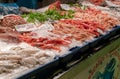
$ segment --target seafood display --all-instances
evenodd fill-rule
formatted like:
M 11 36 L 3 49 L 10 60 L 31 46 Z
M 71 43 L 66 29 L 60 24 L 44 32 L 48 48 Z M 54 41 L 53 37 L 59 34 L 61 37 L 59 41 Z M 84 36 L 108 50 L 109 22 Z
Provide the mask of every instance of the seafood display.
M 13 79 L 18 73 L 22 73 L 23 71 L 27 71 L 36 67 L 41 66 L 45 64 L 54 60 L 56 56 L 61 56 L 67 53 L 69 53 L 70 49 L 75 47 L 78 46 L 80 47 L 87 43 L 88 43 L 99 37 L 108 33 L 109 32 L 118 25 L 120 24 L 120 21 L 118 17 L 110 14 L 109 11 L 106 11 L 106 8 L 102 6 L 99 6 L 106 0 L 99 0 L 96 2 L 97 0 L 90 0 L 91 3 L 87 3 L 84 6 L 85 2 L 83 1 L 79 3 L 81 4 L 61 4 L 61 2 L 60 1 L 56 1 L 56 2 L 48 6 L 43 12 L 40 9 L 36 10 L 24 8 L 20 8 L 23 9 L 20 11 L 27 10 L 22 13 L 27 13 L 29 14 L 24 14 L 18 15 L 12 14 L 6 15 L 1 18 L 0 19 L 0 78 L 6 79 L 7 78 Z M 117 3 L 113 1 L 112 0 L 113 4 L 119 5 L 120 4 L 115 4 Z M 111 8 L 107 7 L 107 10 Z

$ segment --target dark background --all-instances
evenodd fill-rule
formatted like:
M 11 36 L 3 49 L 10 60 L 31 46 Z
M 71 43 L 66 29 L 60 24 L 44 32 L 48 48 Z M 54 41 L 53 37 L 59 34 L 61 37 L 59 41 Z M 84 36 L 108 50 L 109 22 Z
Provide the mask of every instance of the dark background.
M 37 0 L 37 8 L 43 7 L 48 5 L 56 1 L 57 0 Z M 0 3 L 10 3 L 19 1 L 23 1 L 22 0 L 0 0 Z M 59 0 L 63 3 L 74 3 L 78 0 Z M 26 5 L 28 5 L 28 1 L 29 1 L 29 4 L 31 1 L 31 5 L 34 0 L 28 0 L 24 0 L 25 3 L 26 1 Z M 23 6 L 24 6 L 24 5 L 23 4 Z M 29 8 L 29 7 L 28 6 L 28 8 Z

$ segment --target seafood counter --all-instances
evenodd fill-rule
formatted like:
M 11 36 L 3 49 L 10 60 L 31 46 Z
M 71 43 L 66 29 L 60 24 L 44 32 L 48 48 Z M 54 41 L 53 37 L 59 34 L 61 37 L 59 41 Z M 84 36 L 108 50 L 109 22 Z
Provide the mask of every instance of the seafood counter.
M 93 6 L 101 7 L 96 5 L 89 3 L 89 5 L 84 5 L 84 2 L 80 2 L 80 4 L 61 4 L 61 2 L 60 1 L 56 1 L 48 6 L 43 9 L 33 10 L 34 9 L 21 8 L 22 14 L 18 15 L 13 14 L 3 15 L 0 16 L 0 79 L 12 79 L 17 77 L 18 76 L 35 68 L 44 66 L 46 64 L 51 62 L 55 60 L 55 59 L 70 53 L 71 49 L 77 47 L 81 47 L 90 43 L 100 37 L 110 33 L 113 29 L 117 28 L 117 30 L 120 30 L 119 26 L 120 22 L 119 18 L 115 16 L 113 16 L 107 12 L 99 9 Z

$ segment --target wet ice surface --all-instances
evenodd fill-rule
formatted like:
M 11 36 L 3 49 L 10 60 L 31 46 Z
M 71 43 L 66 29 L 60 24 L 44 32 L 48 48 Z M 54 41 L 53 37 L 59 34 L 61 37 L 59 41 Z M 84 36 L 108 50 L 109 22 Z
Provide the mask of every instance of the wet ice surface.
M 36 48 L 37 47 L 33 47 L 25 43 L 15 44 L 10 44 L 3 42 L 0 41 L 0 69 L 3 68 L 5 69 L 2 69 L 0 75 L 0 79 L 11 79 L 25 73 L 26 72 L 27 72 L 32 69 L 37 68 L 35 67 L 41 66 L 49 62 L 53 61 L 55 56 L 56 56 L 56 53 L 49 50 L 44 50 L 46 51 Z M 5 56 L 5 58 L 2 57 Z M 13 67 L 16 66 L 18 67 Z

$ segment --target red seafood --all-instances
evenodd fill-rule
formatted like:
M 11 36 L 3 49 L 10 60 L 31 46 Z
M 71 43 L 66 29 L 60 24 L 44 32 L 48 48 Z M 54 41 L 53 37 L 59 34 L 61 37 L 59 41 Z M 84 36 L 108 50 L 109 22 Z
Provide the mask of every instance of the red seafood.
M 87 0 L 89 1 L 96 5 L 102 5 L 103 4 L 105 0 Z
M 60 46 L 66 46 L 70 44 L 71 42 L 66 39 L 58 38 L 58 37 L 50 39 L 51 38 L 44 37 L 34 38 L 33 39 L 32 34 L 26 33 L 27 34 L 23 33 L 25 34 L 19 36 L 19 39 L 22 41 L 26 42 L 31 45 L 34 46 L 44 49 L 52 49 L 60 51 L 60 49 L 61 51 Z
M 26 22 L 21 16 L 12 14 L 10 15 L 6 15 L 1 21 L 1 26 L 5 27 L 9 27 L 14 29 L 15 27 L 15 25 L 25 24 Z
M 120 5 L 120 0 L 111 0 L 112 2 L 113 3 L 117 5 Z
M 21 41 L 18 39 L 18 37 L 19 33 L 15 31 L 8 27 L 0 27 L 0 40 L 3 41 L 17 43 Z
M 58 10 L 60 9 L 60 4 L 61 4 L 60 0 L 57 0 L 57 1 L 49 5 L 49 9 L 53 9 Z
M 83 28 L 78 28 L 77 25 L 73 25 L 69 23 L 62 22 L 58 22 L 54 24 L 54 28 L 56 28 L 50 32 L 52 32 L 59 35 L 64 36 L 65 35 L 69 35 L 68 38 L 69 40 L 76 39 L 78 41 L 85 42 L 83 41 L 89 40 L 93 37 L 97 36 L 96 35 L 92 33 L 91 33 L 85 29 Z
M 61 20 L 61 22 L 73 25 L 73 26 L 78 28 L 79 29 L 83 29 L 97 36 L 99 36 L 99 32 L 98 34 L 97 29 L 100 29 L 104 31 L 104 29 L 101 24 L 98 23 L 93 21 L 79 20 L 73 20 L 67 19 L 65 20 Z
M 120 23 L 120 21 L 118 19 L 111 16 L 106 13 L 104 13 L 100 10 L 98 10 L 90 7 L 85 10 L 81 10 L 81 9 L 76 12 L 75 11 L 74 17 L 80 19 L 89 21 L 93 21 L 98 23 L 102 25 L 103 26 L 98 27 L 101 28 L 102 28 L 106 31 L 112 29 L 114 27 L 116 27 L 114 26 Z

